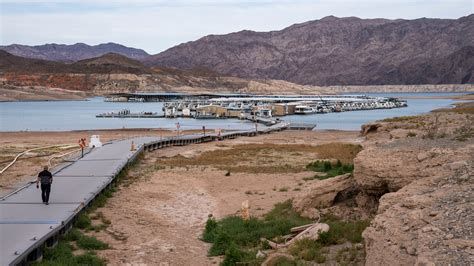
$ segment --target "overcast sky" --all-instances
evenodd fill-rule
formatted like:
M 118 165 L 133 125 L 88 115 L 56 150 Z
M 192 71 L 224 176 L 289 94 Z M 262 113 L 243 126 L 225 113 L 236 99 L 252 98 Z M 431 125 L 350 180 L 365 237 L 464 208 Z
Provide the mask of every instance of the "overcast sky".
M 81 42 L 93 45 L 101 43 L 112 42 L 143 49 L 149 53 L 154 54 L 183 42 L 192 41 L 209 34 L 223 34 L 247 29 L 257 31 L 279 30 L 292 24 L 318 19 L 329 15 L 342 16 L 355 16 L 363 18 L 395 18 L 411 19 L 423 17 L 438 18 L 457 18 L 473 13 L 474 0 L 317 0 L 196 0 L 117 0 L 113 1 L 99 0 L 0 0 L 0 45 L 8 45 L 14 43 L 33 45 L 51 43 L 72 44 Z

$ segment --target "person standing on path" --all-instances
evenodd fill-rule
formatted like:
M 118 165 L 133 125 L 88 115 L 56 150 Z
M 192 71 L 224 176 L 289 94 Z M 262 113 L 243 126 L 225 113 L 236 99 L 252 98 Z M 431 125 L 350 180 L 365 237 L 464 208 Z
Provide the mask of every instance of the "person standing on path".
M 49 204 L 49 197 L 51 189 L 51 185 L 53 180 L 53 176 L 52 175 L 48 170 L 48 166 L 44 166 L 44 170 L 39 173 L 38 176 L 36 183 L 37 188 L 39 188 L 39 183 L 41 183 L 41 194 L 43 203 L 47 205 Z

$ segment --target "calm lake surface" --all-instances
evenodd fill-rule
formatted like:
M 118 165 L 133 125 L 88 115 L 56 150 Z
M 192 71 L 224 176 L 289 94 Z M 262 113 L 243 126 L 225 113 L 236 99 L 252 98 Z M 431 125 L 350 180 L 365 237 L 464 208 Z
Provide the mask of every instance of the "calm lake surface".
M 182 130 L 189 129 L 199 129 L 204 125 L 210 129 L 216 128 L 227 129 L 249 129 L 254 128 L 253 123 L 235 119 L 215 120 L 200 120 L 180 118 L 176 119 L 156 118 L 130 118 L 126 119 L 116 118 L 96 118 L 95 115 L 100 113 L 116 111 L 123 109 L 128 109 L 132 112 L 140 112 L 145 111 L 162 113 L 163 103 L 122 103 L 104 102 L 101 96 L 84 101 L 58 101 L 36 102 L 0 102 L 0 131 L 57 131 L 97 129 L 142 128 L 159 128 L 176 129 L 175 124 L 179 122 Z M 370 96 L 384 96 L 404 98 L 408 97 L 408 107 L 404 108 L 371 110 L 323 114 L 297 115 L 282 117 L 284 121 L 295 122 L 316 123 L 318 129 L 359 130 L 361 125 L 365 123 L 390 117 L 422 114 L 441 107 L 449 107 L 455 101 L 447 99 L 410 99 L 410 97 L 445 96 L 459 95 L 463 93 L 405 93 L 379 94 L 369 93 Z

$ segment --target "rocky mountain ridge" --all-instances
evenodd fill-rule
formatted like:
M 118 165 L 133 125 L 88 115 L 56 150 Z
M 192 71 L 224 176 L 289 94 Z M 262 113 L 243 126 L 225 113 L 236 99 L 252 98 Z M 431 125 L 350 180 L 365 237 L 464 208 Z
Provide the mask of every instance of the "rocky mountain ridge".
M 243 31 L 222 35 L 208 35 L 196 41 L 181 44 L 156 55 L 148 57 L 143 60 L 147 65 L 173 67 L 183 69 L 198 67 L 204 67 L 223 74 L 248 78 L 266 78 L 284 80 L 301 84 L 325 86 L 330 85 L 372 85 L 395 84 L 457 84 L 474 82 L 473 68 L 474 62 L 474 14 L 457 19 L 432 19 L 424 18 L 412 20 L 362 19 L 353 17 L 337 18 L 332 16 L 317 20 L 294 25 L 279 31 L 263 32 Z
M 146 67 L 141 62 L 116 54 L 107 54 L 100 57 L 78 61 L 71 64 L 19 57 L 0 50 L 0 89 L 5 89 L 3 100 L 21 100 L 24 91 L 30 93 L 35 90 L 56 89 L 63 91 L 76 91 L 83 92 L 93 95 L 102 95 L 111 93 L 122 92 L 148 91 L 153 92 L 232 92 L 270 94 L 280 94 L 297 93 L 301 94 L 322 93 L 329 93 L 330 91 L 323 88 L 299 85 L 284 81 L 270 80 L 251 80 L 234 77 L 223 76 L 205 69 L 183 70 L 159 67 Z
M 204 68 L 197 68 L 189 70 L 184 70 L 162 67 L 147 67 L 140 62 L 118 54 L 107 54 L 100 57 L 82 60 L 74 63 L 67 63 L 19 57 L 0 50 L 0 90 L 3 90 L 0 100 L 6 101 L 28 99 L 36 99 L 35 91 L 48 95 L 53 95 L 60 90 L 62 99 L 66 99 L 68 91 L 73 96 L 77 94 L 101 95 L 119 92 L 147 91 L 152 92 L 222 92 L 268 94 L 321 94 L 344 93 L 391 92 L 433 92 L 474 91 L 474 84 L 427 85 L 344 86 L 323 87 L 297 84 L 281 80 L 257 79 L 244 79 L 236 77 L 224 76 Z
M 124 46 L 122 45 L 110 42 L 111 43 L 107 43 L 96 45 L 89 45 L 82 43 L 77 43 L 72 45 L 54 44 L 56 43 L 33 46 L 14 44 L 6 46 L 0 46 L 0 50 L 3 50 L 11 54 L 18 56 L 29 58 L 63 62 L 72 62 L 101 56 L 110 53 L 114 53 L 138 60 L 145 58 L 150 55 L 143 50 Z

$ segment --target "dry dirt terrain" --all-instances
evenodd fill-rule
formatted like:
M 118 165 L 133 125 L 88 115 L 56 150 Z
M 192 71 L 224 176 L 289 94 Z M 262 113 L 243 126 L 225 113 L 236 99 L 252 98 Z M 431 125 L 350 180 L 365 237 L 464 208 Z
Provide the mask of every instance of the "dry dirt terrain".
M 279 133 L 249 138 L 243 138 L 227 141 L 168 148 L 149 153 L 129 173 L 129 182 L 125 182 L 103 208 L 97 210 L 108 220 L 113 221 L 106 230 L 93 234 L 111 245 L 111 249 L 100 251 L 99 255 L 107 260 L 108 264 L 115 265 L 129 264 L 166 265 L 213 265 L 220 259 L 207 257 L 209 245 L 199 240 L 206 221 L 210 214 L 218 218 L 238 213 L 243 201 L 249 200 L 251 207 L 251 215 L 258 216 L 269 211 L 275 204 L 294 197 L 303 189 L 311 183 L 320 181 L 304 179 L 315 175 L 303 169 L 306 164 L 320 157 L 326 157 L 335 151 L 326 146 L 316 147 L 315 145 L 339 142 L 358 144 L 361 140 L 358 132 L 328 131 L 311 132 L 297 131 L 288 131 Z
M 36 101 L 59 100 L 83 100 L 87 97 L 91 95 L 81 91 L 77 91 L 67 90 L 59 88 L 54 88 L 36 87 L 32 86 L 28 87 L 26 86 L 22 87 L 8 86 L 0 86 L 0 101 Z

